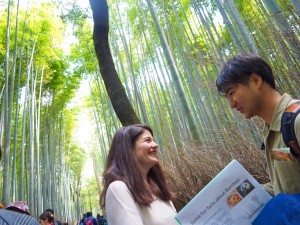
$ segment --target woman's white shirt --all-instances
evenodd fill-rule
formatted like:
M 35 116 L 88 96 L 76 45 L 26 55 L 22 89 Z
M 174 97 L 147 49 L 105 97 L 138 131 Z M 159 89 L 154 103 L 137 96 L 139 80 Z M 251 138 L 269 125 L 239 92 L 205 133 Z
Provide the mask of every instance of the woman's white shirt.
M 157 199 L 148 206 L 139 205 L 134 199 L 126 184 L 122 181 L 113 181 L 109 186 L 107 190 L 105 202 L 105 208 L 107 219 L 108 225 L 167 225 L 178 225 L 175 219 L 176 214 L 176 210 L 172 203 L 173 202 L 167 202 Z

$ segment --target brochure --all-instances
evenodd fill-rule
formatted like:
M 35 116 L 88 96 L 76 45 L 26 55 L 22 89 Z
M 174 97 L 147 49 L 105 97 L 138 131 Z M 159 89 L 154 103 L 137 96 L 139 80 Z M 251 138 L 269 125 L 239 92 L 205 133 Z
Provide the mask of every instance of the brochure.
M 175 218 L 179 224 L 184 225 L 250 225 L 259 214 L 265 205 L 271 198 L 271 197 L 246 169 L 237 161 L 235 159 L 228 165 L 185 206 L 181 211 L 179 211 Z

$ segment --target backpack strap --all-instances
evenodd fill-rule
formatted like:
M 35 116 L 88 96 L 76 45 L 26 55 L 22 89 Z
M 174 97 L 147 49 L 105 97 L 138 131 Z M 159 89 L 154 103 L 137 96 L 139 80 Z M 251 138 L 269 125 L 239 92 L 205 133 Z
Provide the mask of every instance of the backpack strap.
M 300 150 L 299 143 L 296 136 L 295 129 L 295 120 L 297 116 L 300 111 L 300 101 L 299 101 L 292 104 L 288 107 L 286 109 L 282 116 L 281 121 L 281 130 L 284 141 L 286 145 L 286 146 L 290 147 L 291 152 L 296 158 L 300 159 Z M 298 128 L 296 129 L 300 129 L 300 128 Z

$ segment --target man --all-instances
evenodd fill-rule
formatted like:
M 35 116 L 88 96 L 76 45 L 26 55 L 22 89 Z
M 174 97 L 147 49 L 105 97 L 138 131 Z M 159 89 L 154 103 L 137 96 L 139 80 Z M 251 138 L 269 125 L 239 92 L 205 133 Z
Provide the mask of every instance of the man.
M 84 225 L 84 221 L 86 217 L 86 213 L 83 213 L 82 219 L 80 221 L 79 225 Z
M 39 225 L 39 223 L 35 217 L 20 213 L 5 209 L 0 209 L 0 225 L 18 225 L 22 224 L 23 225 Z
M 29 212 L 29 208 L 25 202 L 24 202 L 19 201 L 11 203 L 6 209 L 0 209 L 0 225 L 21 225 L 19 224 L 26 225 L 39 225 L 39 223 L 36 218 L 32 217 Z
M 6 208 L 6 209 L 17 212 L 24 214 L 30 215 L 29 208 L 26 202 L 22 201 L 17 201 L 10 203 Z
M 264 136 L 265 152 L 270 179 L 270 183 L 264 185 L 265 189 L 273 196 L 281 192 L 288 193 L 300 193 L 300 161 L 291 154 L 289 148 L 285 145 L 280 128 L 282 114 L 288 106 L 296 101 L 287 94 L 281 95 L 276 88 L 272 70 L 268 63 L 261 58 L 251 54 L 243 54 L 230 59 L 223 67 L 216 81 L 216 84 L 219 91 L 225 93 L 231 107 L 244 114 L 245 118 L 249 119 L 255 116 L 262 118 L 265 122 Z M 295 120 L 296 133 L 297 139 L 300 140 L 300 115 Z M 288 153 L 288 157 L 279 160 L 277 156 Z
M 92 215 L 92 212 L 87 212 L 86 215 L 86 217 L 84 221 L 84 225 L 98 225 L 98 223 L 96 219 L 96 217 L 95 219 Z

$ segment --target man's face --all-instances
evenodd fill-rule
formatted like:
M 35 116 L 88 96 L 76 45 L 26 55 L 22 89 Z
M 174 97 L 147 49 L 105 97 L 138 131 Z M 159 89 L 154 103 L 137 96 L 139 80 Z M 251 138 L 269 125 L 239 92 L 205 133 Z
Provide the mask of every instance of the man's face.
M 258 114 L 261 107 L 261 98 L 258 86 L 257 85 L 252 79 L 250 79 L 248 84 L 242 84 L 238 83 L 231 86 L 226 94 L 226 96 L 229 102 L 231 108 L 235 109 L 244 115 L 246 119 L 249 119 Z

